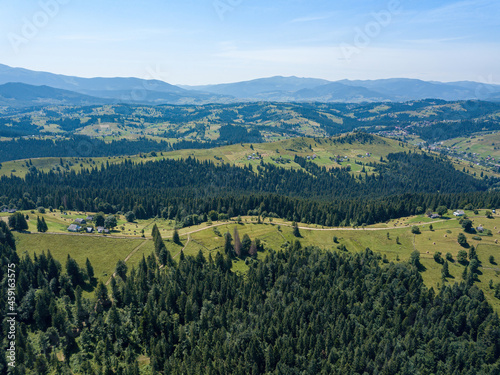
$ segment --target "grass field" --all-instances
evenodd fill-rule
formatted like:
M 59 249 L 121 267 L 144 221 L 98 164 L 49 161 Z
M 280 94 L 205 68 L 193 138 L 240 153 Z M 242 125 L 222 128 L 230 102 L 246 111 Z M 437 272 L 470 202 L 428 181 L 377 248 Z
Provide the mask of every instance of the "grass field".
M 500 132 L 489 134 L 478 134 L 473 136 L 467 137 L 457 138 L 445 141 L 444 145 L 448 147 L 453 147 L 460 151 L 464 151 L 468 153 L 475 153 L 481 157 L 486 158 L 489 156 L 494 157 L 497 161 L 500 157 Z
M 224 222 L 215 222 L 211 225 L 203 224 L 179 230 L 182 245 L 174 244 L 171 240 L 174 222 L 158 219 L 125 224 L 121 217 L 119 227 L 124 223 L 125 230 L 119 229 L 109 236 L 90 234 L 68 234 L 65 227 L 77 217 L 84 217 L 87 213 L 68 212 L 67 216 L 58 212 L 44 214 L 51 233 L 37 234 L 33 224 L 34 220 L 30 220 L 30 229 L 33 233 L 16 233 L 17 246 L 19 254 L 27 252 L 31 255 L 50 249 L 52 254 L 64 266 L 69 253 L 82 267 L 88 257 L 94 268 L 96 277 L 104 282 L 111 276 L 118 260 L 126 258 L 129 269 L 138 264 L 143 256 L 147 256 L 155 250 L 151 236 L 151 227 L 156 223 L 168 249 L 177 261 L 182 249 L 185 255 L 195 256 L 200 250 L 207 258 L 211 254 L 213 258 L 218 251 L 223 251 L 224 240 L 223 235 L 227 232 L 233 234 L 236 227 L 241 239 L 247 233 L 252 240 L 258 238 L 264 243 L 265 251 L 258 254 L 258 258 L 263 259 L 270 249 L 279 250 L 283 244 L 297 240 L 292 233 L 291 223 L 280 219 L 268 220 L 258 225 L 255 217 L 243 217 L 241 224 L 234 221 Z M 339 246 L 344 245 L 349 252 L 360 252 L 368 248 L 380 254 L 389 262 L 407 261 L 414 250 L 419 251 L 425 270 L 421 273 L 426 285 L 438 289 L 443 283 L 441 275 L 442 265 L 436 262 L 433 257 L 435 252 L 441 252 L 443 259 L 449 252 L 455 261 L 449 263 L 451 278 L 446 279 L 446 283 L 461 282 L 464 266 L 456 261 L 458 252 L 463 249 L 457 242 L 457 236 L 462 230 L 458 220 L 451 215 L 432 220 L 423 215 L 395 220 L 364 228 L 325 228 L 315 225 L 299 224 L 302 246 L 314 245 L 329 251 L 336 251 Z M 480 210 L 476 216 L 469 210 L 467 214 L 476 227 L 482 225 L 493 232 L 491 236 L 481 235 L 481 240 L 473 239 L 473 235 L 466 234 L 468 243 L 475 246 L 482 265 L 478 285 L 496 310 L 500 312 L 500 300 L 494 298 L 493 291 L 488 287 L 491 279 L 494 285 L 500 282 L 500 265 L 488 262 L 491 255 L 499 262 L 500 258 L 500 216 L 496 215 L 491 219 L 485 218 L 485 210 Z M 233 271 L 243 274 L 247 271 L 248 267 L 243 259 L 233 263 Z M 418 225 L 421 233 L 416 235 L 411 232 L 412 225 Z M 141 229 L 146 233 L 142 239 Z M 431 222 L 434 230 L 429 230 Z M 2 219 L 8 219 L 4 213 Z
M 127 258 L 125 257 L 146 240 L 139 239 L 123 239 L 98 237 L 94 237 L 83 235 L 41 234 L 34 233 L 30 234 L 20 233 L 15 233 L 17 252 L 21 255 L 27 252 L 31 257 L 35 252 L 39 254 L 43 251 L 50 250 L 52 256 L 60 262 L 64 268 L 68 254 L 82 267 L 85 267 L 85 262 L 88 257 L 94 269 L 94 273 L 96 278 L 101 281 L 106 281 L 112 273 L 118 260 Z
M 375 136 L 375 142 L 371 143 L 343 144 L 331 141 L 341 137 L 325 138 L 316 141 L 310 138 L 296 138 L 275 142 L 252 144 L 238 144 L 216 148 L 195 150 L 183 150 L 168 152 L 158 153 L 156 157 L 149 156 L 145 157 L 133 156 L 98 158 L 43 158 L 3 162 L 0 171 L 0 175 L 24 177 L 31 165 L 42 171 L 73 170 L 77 171 L 83 168 L 89 169 L 107 163 L 111 164 L 120 163 L 127 159 L 137 163 L 167 158 L 172 159 L 179 159 L 193 157 L 203 161 L 210 160 L 217 164 L 223 162 L 241 166 L 252 164 L 256 166 L 263 160 L 269 163 L 275 163 L 282 167 L 300 169 L 299 165 L 293 162 L 295 155 L 311 159 L 315 163 L 326 168 L 351 166 L 352 173 L 358 173 L 362 167 L 354 161 L 364 163 L 379 162 L 381 157 L 385 157 L 390 153 L 406 151 L 410 149 L 415 150 L 412 146 L 401 147 L 398 141 Z M 338 163 L 336 160 L 339 156 L 344 157 L 344 161 Z M 277 160 L 288 160 L 288 163 L 282 163 Z
M 313 162 L 328 169 L 335 167 L 350 168 L 352 175 L 359 175 L 363 167 L 361 164 L 378 163 L 390 153 L 394 153 L 418 149 L 408 144 L 403 147 L 397 140 L 375 136 L 375 141 L 371 143 L 334 143 L 334 140 L 346 136 L 342 135 L 338 137 L 316 139 L 310 138 L 294 138 L 273 142 L 254 144 L 238 144 L 210 149 L 184 150 L 158 153 L 154 157 L 149 154 L 142 155 L 93 158 L 41 158 L 12 161 L 1 163 L 0 176 L 9 176 L 24 177 L 32 165 L 43 172 L 56 171 L 64 171 L 99 168 L 104 164 L 118 164 L 126 160 L 130 160 L 135 163 L 141 163 L 153 160 L 170 159 L 184 159 L 190 157 L 203 161 L 211 161 L 216 164 L 225 163 L 240 166 L 252 165 L 257 167 L 262 160 L 267 163 L 275 164 L 286 169 L 303 169 L 294 160 L 295 155 L 308 158 Z M 500 176 L 490 169 L 457 159 L 451 159 L 455 168 L 460 171 L 469 170 L 471 174 L 475 172 L 478 178 L 482 173 L 491 176 Z M 365 166 L 368 174 L 372 173 L 373 168 Z M 494 152 L 500 156 L 500 149 Z

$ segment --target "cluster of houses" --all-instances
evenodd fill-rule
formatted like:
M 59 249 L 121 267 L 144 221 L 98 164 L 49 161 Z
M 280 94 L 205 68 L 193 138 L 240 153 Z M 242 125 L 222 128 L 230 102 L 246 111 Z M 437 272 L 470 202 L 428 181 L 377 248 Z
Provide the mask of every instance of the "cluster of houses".
M 87 218 L 86 219 L 80 218 L 75 219 L 75 223 L 69 225 L 68 230 L 70 232 L 78 233 L 82 231 L 83 230 L 87 233 L 94 233 L 94 231 L 97 231 L 97 233 L 102 233 L 107 234 L 110 232 L 109 229 L 105 228 L 106 227 L 99 226 L 95 228 L 91 226 L 86 226 L 88 227 L 83 228 L 84 225 L 87 225 L 88 222 L 92 222 L 95 218 L 92 216 L 87 216 Z
M 366 153 L 365 155 L 361 154 L 355 155 L 359 158 L 371 157 L 371 153 Z
M 257 153 L 252 153 L 252 154 L 247 156 L 247 160 L 260 160 L 261 158 L 257 155 L 255 154 Z
M 14 209 L 3 208 L 1 212 L 4 213 L 10 213 L 12 214 L 16 212 L 18 210 Z
M 330 160 L 334 161 L 338 163 L 347 162 L 351 161 L 350 160 L 348 156 L 343 156 L 337 155 L 339 156 L 335 157 L 336 158 L 330 157 Z

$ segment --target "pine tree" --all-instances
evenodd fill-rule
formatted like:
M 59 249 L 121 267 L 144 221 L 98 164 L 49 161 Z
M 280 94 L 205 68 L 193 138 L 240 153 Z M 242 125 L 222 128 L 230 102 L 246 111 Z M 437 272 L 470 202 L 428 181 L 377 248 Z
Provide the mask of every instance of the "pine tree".
M 126 281 L 127 275 L 126 276 L 128 268 L 126 264 L 123 260 L 119 260 L 116 265 L 115 272 L 116 275 L 121 277 L 124 281 Z
M 38 215 L 37 217 L 37 231 L 39 232 L 43 232 L 43 229 L 42 222 L 39 217 Z
M 472 244 L 469 249 L 469 260 L 471 261 L 475 259 L 477 260 L 477 253 L 474 246 Z
M 109 299 L 107 287 L 101 281 L 98 285 L 95 291 L 96 304 L 95 309 L 98 313 L 110 306 L 111 303 Z
M 88 258 L 86 260 L 86 267 L 87 275 L 89 279 L 89 280 L 91 283 L 94 277 L 94 270 Z
M 244 234 L 243 239 L 241 243 L 241 257 L 245 257 L 250 254 L 249 253 L 252 242 L 248 234 Z
M 224 253 L 232 255 L 233 253 L 232 238 L 230 233 L 228 232 L 226 232 L 224 236 L 225 241 L 224 246 Z
M 153 240 L 157 240 L 156 239 L 160 234 L 158 228 L 156 224 L 155 223 L 152 229 L 152 236 Z
M 173 238 L 172 238 L 174 243 L 179 244 L 177 245 L 182 245 L 181 241 L 180 240 L 179 234 L 177 230 L 178 229 L 174 229 Z
M 462 278 L 464 281 L 467 280 L 468 276 L 468 266 L 466 266 L 465 265 L 464 270 L 462 274 Z
M 293 222 L 292 227 L 293 225 L 293 235 L 296 237 L 301 237 L 301 236 L 298 225 L 296 222 Z
M 164 246 L 161 250 L 160 253 L 159 257 L 160 263 L 164 266 L 171 266 L 174 264 L 173 259 L 169 250 Z
M 22 213 L 17 212 L 10 216 L 9 215 L 8 221 L 9 227 L 17 231 L 23 231 L 29 229 L 28 224 L 25 217 Z
M 442 277 L 445 278 L 449 277 L 450 276 L 449 272 L 449 268 L 448 261 L 445 260 L 443 264 L 442 271 Z
M 48 227 L 44 218 L 43 216 L 42 219 L 42 232 L 46 232 L 48 231 Z
M 67 274 L 70 278 L 71 282 L 74 288 L 82 283 L 82 275 L 80 269 L 80 268 L 75 260 L 71 258 L 69 254 L 68 253 L 66 264 L 66 268 Z

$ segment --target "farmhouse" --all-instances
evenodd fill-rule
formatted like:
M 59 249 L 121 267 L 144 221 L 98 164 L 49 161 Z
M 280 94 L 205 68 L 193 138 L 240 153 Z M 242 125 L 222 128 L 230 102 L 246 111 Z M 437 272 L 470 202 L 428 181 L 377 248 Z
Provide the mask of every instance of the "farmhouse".
M 97 232 L 100 233 L 109 233 L 109 229 L 105 228 L 101 226 L 97 227 Z
M 93 221 L 94 220 L 94 216 L 87 216 L 86 220 L 89 221 Z
M 465 214 L 466 213 L 462 210 L 458 210 L 454 212 L 453 215 L 458 217 L 460 216 L 464 216 Z
M 72 224 L 68 227 L 68 231 L 71 232 L 79 232 L 81 228 L 81 226 L 76 224 Z
M 93 233 L 94 232 L 94 228 L 92 227 L 87 227 L 86 230 L 87 233 Z
M 76 221 L 75 222 L 81 225 L 86 224 L 86 220 L 84 219 L 78 218 L 74 220 Z

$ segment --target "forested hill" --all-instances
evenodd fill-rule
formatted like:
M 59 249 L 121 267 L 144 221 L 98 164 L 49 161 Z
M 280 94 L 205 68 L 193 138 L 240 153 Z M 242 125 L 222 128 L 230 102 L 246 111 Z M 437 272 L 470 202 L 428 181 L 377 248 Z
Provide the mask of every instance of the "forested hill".
M 142 137 L 132 141 L 124 139 L 107 142 L 93 138 L 81 136 L 73 136 L 67 139 L 60 139 L 56 140 L 48 139 L 27 139 L 21 138 L 10 141 L 3 141 L 0 145 L 0 163 L 6 161 L 33 158 L 56 157 L 99 157 L 129 155 L 134 155 L 142 153 L 161 152 L 183 149 L 194 149 L 215 147 L 220 144 L 216 142 L 177 141 L 175 144 L 165 141 L 156 141 Z
M 0 180 L 0 205 L 16 207 L 20 209 L 33 209 L 39 206 L 111 213 L 133 211 L 140 219 L 158 216 L 176 220 L 186 225 L 206 221 L 210 210 L 231 217 L 264 212 L 292 220 L 330 226 L 371 224 L 414 214 L 423 209 L 435 209 L 440 203 L 449 207 L 458 207 L 471 202 L 476 207 L 488 207 L 500 204 L 498 192 L 487 193 L 488 187 L 497 183 L 494 178 L 479 180 L 456 170 L 448 161 L 418 153 L 389 154 L 387 160 L 376 165 L 376 173 L 362 173 L 356 178 L 345 169 L 336 168 L 328 170 L 297 156 L 296 162 L 303 166 L 304 170 L 291 170 L 264 163 L 254 168 L 250 166 L 242 168 L 227 164 L 217 165 L 209 161 L 200 161 L 190 158 L 183 160 L 161 160 L 135 164 L 130 161 L 77 172 L 73 171 L 60 173 L 32 171 L 24 179 L 4 176 Z
M 500 370 L 500 321 L 478 288 L 467 282 L 443 287 L 438 293 L 425 287 L 418 271 L 419 261 L 418 253 L 413 254 L 409 263 L 384 265 L 381 258 L 368 249 L 364 253 L 354 254 L 325 252 L 312 248 L 302 249 L 298 240 L 292 247 L 279 252 L 272 251 L 263 261 L 253 262 L 246 278 L 231 272 L 231 258 L 218 253 L 207 260 L 200 251 L 197 257 L 180 257 L 178 264 L 173 262 L 160 269 L 154 254 L 142 259 L 137 268 L 121 267 L 109 288 L 100 283 L 90 297 L 82 297 L 82 290 L 94 281 L 91 263 L 82 267 L 69 257 L 63 274 L 61 264 L 53 259 L 50 253 L 17 259 L 8 241 L 10 233 L 4 222 L 0 221 L 0 232 L 8 235 L 0 238 L 0 275 L 5 275 L 8 263 L 16 263 L 18 307 L 15 374 L 77 373 L 139 375 L 141 363 L 149 362 L 144 373 L 182 374 L 367 374 L 498 374 Z M 5 352 L 0 352 L 0 373 L 7 367 Z M 2 313 L 6 317 L 6 303 L 2 294 Z M 64 355 L 61 362 L 56 355 Z
M 441 192 L 446 193 L 485 191 L 488 186 L 486 182 L 456 171 L 446 159 L 436 158 L 421 153 L 398 153 L 388 155 L 387 161 L 376 165 L 376 173 L 370 174 L 366 173 L 357 178 L 350 174 L 346 169 L 334 168 L 329 170 L 299 157 L 294 160 L 306 170 L 290 170 L 266 163 L 261 163 L 254 172 L 252 167 L 239 168 L 228 164 L 217 165 L 210 161 L 201 161 L 191 158 L 183 160 L 162 160 L 136 164 L 130 161 L 88 170 L 83 170 L 78 173 L 72 172 L 56 177 L 54 173 L 29 173 L 26 177 L 26 185 L 51 186 L 65 186 L 78 189 L 104 188 L 123 192 L 129 190 L 159 190 L 181 188 L 197 189 L 199 195 L 209 195 L 220 190 L 238 192 L 273 192 L 290 196 L 325 198 L 366 196 L 377 197 L 408 192 L 423 193 Z

